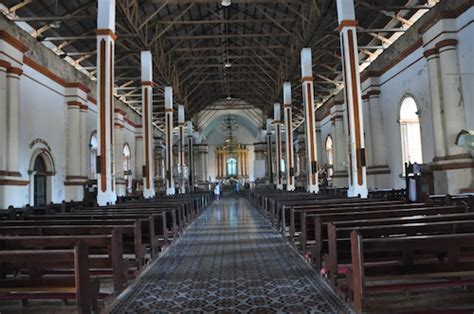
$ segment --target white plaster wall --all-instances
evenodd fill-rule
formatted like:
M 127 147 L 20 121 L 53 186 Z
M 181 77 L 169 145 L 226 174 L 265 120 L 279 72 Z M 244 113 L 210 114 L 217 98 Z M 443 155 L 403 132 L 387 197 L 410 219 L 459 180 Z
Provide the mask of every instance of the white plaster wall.
M 322 160 L 318 161 L 318 164 L 321 166 L 328 163 L 327 154 L 325 144 L 326 146 L 326 140 L 329 135 L 333 138 L 333 142 L 334 141 L 334 137 L 332 135 L 332 126 L 331 122 L 330 115 L 326 116 L 320 123 L 319 121 L 321 140 L 321 147 L 317 147 L 317 150 L 321 152 L 320 156 L 322 157 Z
M 474 39 L 474 25 L 473 21 L 474 17 L 474 7 L 472 7 L 468 10 L 457 19 L 457 24 L 459 31 L 457 35 L 458 37 L 458 49 L 460 68 L 462 87 L 462 93 L 466 117 L 466 124 L 468 129 L 474 130 Z
M 19 159 L 20 171 L 24 178 L 28 178 L 28 170 L 32 154 L 36 148 L 44 148 L 44 146 L 36 144 L 31 150 L 29 146 L 32 141 L 39 138 L 47 142 L 51 148 L 50 152 L 55 166 L 56 174 L 52 179 L 51 196 L 52 198 L 48 201 L 61 202 L 65 198 L 64 183 L 66 172 L 66 119 L 67 109 L 64 96 L 65 91 L 64 87 L 60 85 L 25 65 L 23 68 L 24 72 L 20 80 L 20 154 Z M 19 193 L 17 200 L 21 203 L 15 205 L 22 206 L 30 202 L 29 197 L 29 193 Z
M 402 172 L 402 163 L 400 127 L 398 122 L 400 106 L 405 97 L 410 96 L 414 98 L 421 113 L 420 118 L 420 122 L 422 141 L 422 146 L 423 162 L 427 163 L 431 162 L 434 156 L 434 152 L 433 133 L 428 70 L 426 61 L 424 57 L 422 48 L 419 48 L 385 73 L 380 78 L 380 102 L 385 139 L 387 142 L 388 156 L 388 163 L 391 170 L 391 186 L 394 188 L 400 188 L 404 187 L 405 183 L 399 176 Z

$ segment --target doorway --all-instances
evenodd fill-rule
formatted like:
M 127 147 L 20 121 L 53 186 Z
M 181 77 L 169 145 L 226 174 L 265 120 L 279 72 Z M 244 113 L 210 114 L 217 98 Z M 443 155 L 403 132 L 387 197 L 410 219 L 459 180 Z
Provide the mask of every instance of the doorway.
M 41 207 L 46 205 L 47 201 L 47 169 L 46 164 L 42 156 L 40 155 L 36 157 L 34 164 L 34 175 L 33 179 L 34 183 L 34 189 L 33 198 L 35 207 Z

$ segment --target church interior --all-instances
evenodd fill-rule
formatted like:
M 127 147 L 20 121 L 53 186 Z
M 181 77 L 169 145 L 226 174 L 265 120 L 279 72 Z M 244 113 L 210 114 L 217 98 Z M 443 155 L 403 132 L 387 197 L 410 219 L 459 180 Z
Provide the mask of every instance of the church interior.
M 474 313 L 474 0 L 0 0 L 0 313 L 168 313 L 173 312 L 228 313 Z

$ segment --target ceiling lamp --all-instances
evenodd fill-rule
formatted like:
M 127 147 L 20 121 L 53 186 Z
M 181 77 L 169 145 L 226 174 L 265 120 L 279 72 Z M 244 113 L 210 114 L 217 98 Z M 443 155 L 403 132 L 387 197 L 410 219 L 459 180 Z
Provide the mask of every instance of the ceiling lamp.
M 51 22 L 49 25 L 50 28 L 57 29 L 61 27 L 61 21 L 56 21 L 58 20 Z
M 225 68 L 229 68 L 233 66 L 232 65 L 230 62 L 226 62 L 224 65 Z
M 231 96 L 227 96 L 226 100 L 232 100 L 232 97 Z
M 227 7 L 231 5 L 231 0 L 222 0 L 222 6 Z

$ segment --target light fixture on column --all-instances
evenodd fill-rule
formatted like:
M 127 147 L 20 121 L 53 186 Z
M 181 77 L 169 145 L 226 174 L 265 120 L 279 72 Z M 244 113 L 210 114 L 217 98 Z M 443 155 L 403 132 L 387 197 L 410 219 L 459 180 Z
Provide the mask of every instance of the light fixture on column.
M 222 0 L 221 4 L 223 5 L 221 6 L 227 7 L 231 5 L 231 0 Z

